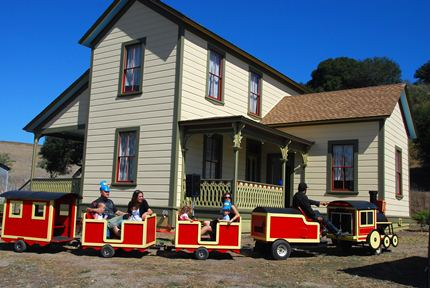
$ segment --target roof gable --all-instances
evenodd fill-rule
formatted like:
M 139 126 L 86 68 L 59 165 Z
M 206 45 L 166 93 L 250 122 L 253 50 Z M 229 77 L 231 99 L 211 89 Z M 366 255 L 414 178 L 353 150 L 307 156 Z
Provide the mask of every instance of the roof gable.
M 98 42 L 118 20 L 135 2 L 139 2 L 143 4 L 164 16 L 170 20 L 203 37 L 210 40 L 223 49 L 246 62 L 250 62 L 263 72 L 277 79 L 299 93 L 303 93 L 308 92 L 306 88 L 288 77 L 282 73 L 241 49 L 218 35 L 199 24 L 178 11 L 158 0 L 115 0 L 90 28 L 79 41 L 79 43 L 92 49 Z

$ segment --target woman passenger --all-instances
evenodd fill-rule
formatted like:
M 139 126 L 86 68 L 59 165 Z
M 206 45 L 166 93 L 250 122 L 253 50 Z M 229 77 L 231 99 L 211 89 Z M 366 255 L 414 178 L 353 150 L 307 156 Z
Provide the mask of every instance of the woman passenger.
M 147 202 L 144 198 L 143 192 L 139 190 L 135 190 L 132 196 L 131 200 L 128 204 L 128 208 L 129 220 L 137 221 L 141 221 L 145 219 L 146 217 L 147 216 L 152 214 L 153 212 L 149 207 L 148 203 Z

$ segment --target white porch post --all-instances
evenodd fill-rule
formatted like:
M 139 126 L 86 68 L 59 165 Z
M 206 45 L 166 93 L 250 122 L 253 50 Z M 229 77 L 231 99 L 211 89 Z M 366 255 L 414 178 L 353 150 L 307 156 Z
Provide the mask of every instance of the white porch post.
M 237 192 L 238 171 L 239 161 L 239 151 L 241 148 L 242 135 L 241 132 L 244 127 L 244 125 L 242 124 L 234 123 L 233 126 L 234 131 L 233 140 L 234 161 L 234 170 L 232 188 L 232 201 L 234 201 L 237 196 L 236 192 Z
M 280 147 L 282 157 L 281 161 L 282 165 L 282 180 L 283 198 L 283 205 L 285 205 L 286 193 L 286 176 L 285 178 L 286 171 L 286 167 L 288 159 L 288 153 L 289 149 L 288 146 L 291 142 L 290 140 L 289 143 L 287 145 L 283 146 Z
M 36 164 L 37 160 L 37 152 L 38 144 L 40 137 L 39 135 L 35 134 L 34 135 L 33 151 L 32 158 L 31 172 L 30 179 L 30 190 L 32 190 L 33 183 L 33 179 L 35 175 Z

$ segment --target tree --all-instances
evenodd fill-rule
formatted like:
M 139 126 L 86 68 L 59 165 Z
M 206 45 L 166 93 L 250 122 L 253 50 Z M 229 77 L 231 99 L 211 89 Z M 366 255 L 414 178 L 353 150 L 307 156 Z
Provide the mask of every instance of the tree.
M 82 166 L 83 144 L 79 142 L 61 138 L 51 137 L 47 136 L 44 143 L 41 148 L 40 153 L 38 154 L 42 156 L 42 160 L 39 162 L 38 166 L 44 169 L 49 173 L 51 178 L 55 178 L 59 175 L 63 175 L 69 173 L 72 165 Z
M 418 83 L 421 83 L 430 84 L 430 59 L 428 62 L 424 64 L 415 72 L 414 77 L 418 79 Z
M 312 72 L 312 79 L 307 83 L 308 87 L 317 92 L 326 91 L 332 91 L 344 89 L 356 88 L 389 84 L 397 83 L 401 82 L 401 71 L 398 64 L 385 57 L 377 57 L 364 59 L 363 61 L 358 61 L 354 59 L 345 57 L 341 57 L 337 58 L 331 58 L 321 62 L 318 66 L 317 69 Z
M 352 80 L 358 72 L 359 67 L 359 62 L 351 58 L 343 57 L 338 58 L 331 58 L 321 62 L 318 66 L 317 69 L 312 72 L 312 78 L 307 84 L 311 89 L 317 92 L 338 90 L 350 88 Z
M 413 113 L 416 131 L 418 136 L 414 143 L 416 149 L 418 159 L 422 165 L 426 166 L 430 166 L 430 85 L 420 84 L 416 85 L 408 85 L 408 93 Z
M 0 153 L 0 163 L 9 167 L 10 169 L 11 167 L 15 161 L 11 159 L 8 153 Z

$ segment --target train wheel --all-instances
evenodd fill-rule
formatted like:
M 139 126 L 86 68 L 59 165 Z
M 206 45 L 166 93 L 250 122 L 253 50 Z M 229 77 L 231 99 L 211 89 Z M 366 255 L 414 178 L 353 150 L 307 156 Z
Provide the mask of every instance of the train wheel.
M 194 255 L 197 260 L 206 260 L 208 258 L 209 254 L 208 250 L 207 249 L 203 247 L 199 247 L 195 252 Z
M 110 258 L 114 256 L 115 252 L 114 248 L 110 245 L 107 244 L 102 247 L 100 253 L 101 251 L 101 256 L 105 258 Z
M 388 249 L 389 248 L 391 243 L 390 239 L 388 235 L 385 235 L 383 240 L 382 243 L 383 247 L 386 249 Z
M 285 240 L 278 240 L 274 242 L 271 247 L 271 251 L 272 257 L 276 260 L 283 260 L 287 259 L 290 255 L 291 251 L 291 247 L 289 243 Z
M 393 247 L 397 247 L 399 242 L 398 236 L 395 234 L 394 233 L 391 239 L 391 243 Z
M 20 253 L 24 252 L 27 248 L 27 244 L 22 240 L 19 240 L 14 243 L 14 251 L 18 253 Z
M 381 237 L 380 233 L 376 230 L 374 230 L 368 235 L 367 240 L 367 242 L 369 245 L 371 249 L 376 251 L 381 245 Z

